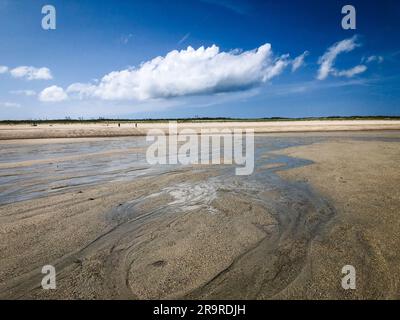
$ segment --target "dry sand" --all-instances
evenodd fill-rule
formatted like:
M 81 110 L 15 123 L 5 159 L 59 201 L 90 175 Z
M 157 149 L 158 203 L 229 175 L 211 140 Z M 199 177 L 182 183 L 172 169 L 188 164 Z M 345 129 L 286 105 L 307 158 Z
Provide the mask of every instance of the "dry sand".
M 136 128 L 135 123 L 126 123 L 122 122 L 120 128 L 117 123 L 112 122 L 108 123 L 52 124 L 39 124 L 35 127 L 28 125 L 0 125 L 0 140 L 19 139 L 56 138 L 108 137 L 135 136 L 146 135 L 150 129 L 160 129 L 164 131 L 168 131 L 168 123 L 138 123 Z M 178 129 L 193 129 L 198 132 L 202 129 L 218 129 L 222 128 L 235 129 L 239 129 L 252 128 L 257 133 L 290 132 L 345 131 L 376 130 L 400 130 L 400 120 L 336 120 L 320 121 L 316 120 L 314 121 L 300 121 L 238 122 L 187 122 L 178 124 Z
M 264 185 L 239 177 L 224 176 L 223 166 L 184 167 L 121 181 L 107 181 L 57 190 L 44 196 L 0 205 L 0 298 L 111 299 L 227 298 L 250 299 L 399 298 L 400 268 L 400 220 L 398 214 L 400 206 L 400 142 L 369 138 L 364 140 L 343 138 L 339 135 L 313 144 L 280 150 L 274 153 L 312 160 L 312 164 L 278 172 L 285 180 L 273 180 Z M 47 264 L 55 265 L 57 272 L 57 290 L 45 291 L 40 288 L 41 267 Z M 357 291 L 346 291 L 341 288 L 341 268 L 348 264 L 355 265 L 357 272 Z M 280 158 L 277 165 L 271 164 L 256 166 L 257 176 L 269 170 L 280 170 L 285 165 Z M 27 162 L 23 167 L 33 171 L 48 163 L 37 158 L 30 168 Z M 46 186 L 47 176 L 40 173 L 33 183 Z M 85 161 L 110 154 L 106 152 L 90 155 L 85 151 Z M 80 160 L 73 156 L 68 161 L 78 166 Z M 14 170 L 10 164 L 3 163 L 3 170 Z M 21 140 L 21 150 L 31 145 Z M 117 159 L 124 157 L 121 150 L 116 152 Z M 274 179 L 272 174 L 264 177 Z

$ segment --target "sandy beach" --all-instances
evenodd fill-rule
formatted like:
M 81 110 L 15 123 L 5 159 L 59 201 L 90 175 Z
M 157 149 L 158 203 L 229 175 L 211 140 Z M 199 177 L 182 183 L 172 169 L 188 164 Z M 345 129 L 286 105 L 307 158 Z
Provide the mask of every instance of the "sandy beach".
M 144 158 L 145 137 L 67 139 L 5 140 L 0 142 L 0 298 L 67 299 L 274 299 L 398 299 L 400 282 L 400 246 L 398 211 L 400 207 L 400 131 L 375 131 L 371 132 L 281 133 L 256 135 L 256 172 L 250 177 L 234 176 L 232 166 L 148 166 Z M 341 268 L 349 263 L 357 269 L 357 290 L 345 291 L 341 286 Z M 41 290 L 42 265 L 53 264 L 57 271 L 57 290 Z M 2 128 L 2 137 L 23 137 L 28 131 Z M 364 127 L 396 125 L 392 123 L 367 124 L 363 123 Z
M 135 136 L 142 136 L 147 134 L 150 129 L 159 129 L 167 133 L 168 131 L 168 122 L 146 122 L 142 123 L 126 122 L 110 122 L 108 123 L 91 123 L 51 124 L 41 123 L 34 126 L 26 124 L 10 125 L 0 124 L 0 140 L 24 139 L 65 138 L 108 137 Z M 214 129 L 218 130 L 223 129 L 242 129 L 251 128 L 256 133 L 306 132 L 356 131 L 385 130 L 400 130 L 400 120 L 328 120 L 324 121 L 316 120 L 311 120 L 307 121 L 282 121 L 232 122 L 228 121 L 220 122 L 216 121 L 202 122 L 188 122 L 178 123 L 178 130 L 187 129 L 192 129 L 199 133 L 203 129 Z

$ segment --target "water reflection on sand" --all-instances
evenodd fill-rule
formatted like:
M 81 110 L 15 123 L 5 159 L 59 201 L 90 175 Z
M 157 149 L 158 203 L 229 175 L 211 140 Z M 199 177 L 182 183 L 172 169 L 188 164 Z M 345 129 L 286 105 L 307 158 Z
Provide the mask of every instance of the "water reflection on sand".
M 298 275 L 306 258 L 308 245 L 323 224 L 335 216 L 335 208 L 305 182 L 294 182 L 283 179 L 275 172 L 308 165 L 310 161 L 277 154 L 276 151 L 293 146 L 307 145 L 329 140 L 340 139 L 384 140 L 399 141 L 388 133 L 354 133 L 278 135 L 255 135 L 255 172 L 249 176 L 235 176 L 235 165 L 195 166 L 167 165 L 149 166 L 145 158 L 146 144 L 145 137 L 75 140 L 45 143 L 10 142 L 3 144 L 0 153 L 0 209 L 20 204 L 22 209 L 27 202 L 29 217 L 42 214 L 43 210 L 35 204 L 29 205 L 29 201 L 41 198 L 45 209 L 48 198 L 70 194 L 95 194 L 86 201 L 93 200 L 93 213 L 105 211 L 105 225 L 104 229 L 94 231 L 74 247 L 58 251 L 37 239 L 38 254 L 28 258 L 29 253 L 20 252 L 12 258 L 20 263 L 16 271 L 12 261 L 4 263 L 3 275 L 12 275 L 0 289 L 0 296 L 35 297 L 43 293 L 32 293 L 40 277 L 35 270 L 50 259 L 65 275 L 65 290 L 59 289 L 57 298 L 82 296 L 87 297 L 128 298 L 183 298 L 268 298 L 279 292 Z M 82 200 L 62 200 L 61 206 L 70 206 L 72 213 L 88 210 L 80 208 Z M 17 208 L 15 215 L 7 213 L 3 218 L 16 223 L 27 212 Z M 101 280 L 93 279 L 93 269 L 102 274 Z M 83 284 L 77 280 L 85 276 L 91 278 Z M 27 258 L 32 264 L 22 264 Z M 32 237 L 39 235 L 34 229 Z M 17 288 L 11 294 L 10 288 Z M 155 281 L 159 284 L 150 286 Z

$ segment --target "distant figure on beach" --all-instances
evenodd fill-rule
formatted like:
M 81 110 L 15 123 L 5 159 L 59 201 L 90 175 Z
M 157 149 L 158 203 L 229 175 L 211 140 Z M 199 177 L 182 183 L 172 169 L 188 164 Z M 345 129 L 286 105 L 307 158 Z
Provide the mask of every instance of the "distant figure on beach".
M 118 127 L 120 127 L 120 123 L 118 123 Z
M 137 123 L 135 123 L 135 128 L 137 128 Z

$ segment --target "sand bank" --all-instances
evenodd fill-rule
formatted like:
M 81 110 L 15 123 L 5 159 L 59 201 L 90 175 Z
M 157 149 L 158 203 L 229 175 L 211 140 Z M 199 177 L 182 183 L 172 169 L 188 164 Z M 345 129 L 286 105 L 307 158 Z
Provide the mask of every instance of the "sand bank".
M 76 124 L 39 124 L 35 127 L 30 125 L 0 125 L 0 140 L 19 139 L 59 138 L 111 137 L 132 136 L 145 136 L 150 129 L 160 129 L 167 132 L 168 128 L 168 123 L 136 123 L 122 123 L 118 127 L 118 123 L 104 123 L 92 124 L 88 123 Z M 220 129 L 224 128 L 233 129 L 254 129 L 256 133 L 300 132 L 346 131 L 379 130 L 400 130 L 400 120 L 338 120 L 320 121 L 316 120 L 314 121 L 296 121 L 244 122 L 187 122 L 178 124 L 178 130 L 185 129 L 192 129 L 199 133 L 201 129 Z

